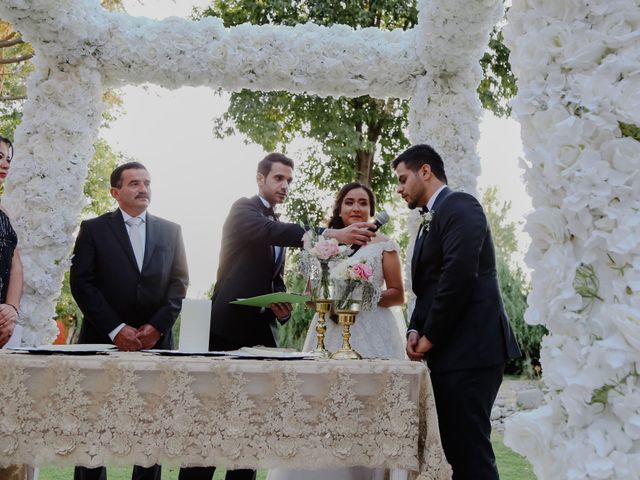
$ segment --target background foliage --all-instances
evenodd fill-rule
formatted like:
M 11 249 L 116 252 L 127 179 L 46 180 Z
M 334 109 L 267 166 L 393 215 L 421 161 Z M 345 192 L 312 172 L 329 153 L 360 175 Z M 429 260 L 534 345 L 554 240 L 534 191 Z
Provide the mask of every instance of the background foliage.
M 515 259 L 518 247 L 516 232 L 518 224 L 507 220 L 507 216 L 512 203 L 499 200 L 498 188 L 494 186 L 485 190 L 482 195 L 482 203 L 488 218 L 496 250 L 496 261 L 497 273 L 505 309 L 521 349 L 523 356 L 519 359 L 510 361 L 506 369 L 506 373 L 519 374 L 524 374 L 530 377 L 534 377 L 539 375 L 540 344 L 543 336 L 548 333 L 545 327 L 541 325 L 532 326 L 524 322 L 524 314 L 527 307 L 527 298 L 530 288 L 529 282 L 524 272 Z

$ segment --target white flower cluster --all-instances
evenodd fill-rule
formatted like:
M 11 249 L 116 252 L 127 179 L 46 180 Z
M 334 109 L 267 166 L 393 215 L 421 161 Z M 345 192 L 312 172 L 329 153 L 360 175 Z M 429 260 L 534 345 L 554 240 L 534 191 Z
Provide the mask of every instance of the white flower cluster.
M 356 96 L 366 94 L 383 98 L 394 96 L 405 98 L 411 94 L 417 77 L 424 75 L 424 69 L 413 48 L 415 32 L 398 29 L 391 31 L 369 28 L 357 30 L 343 25 L 326 27 L 308 23 L 292 27 L 267 25 L 257 26 L 246 24 L 226 29 L 219 18 L 208 17 L 196 22 L 187 19 L 172 17 L 159 21 L 118 12 L 105 12 L 96 0 L 3 0 L 2 15 L 19 24 L 25 38 L 38 45 L 46 44 L 43 53 L 61 63 L 99 66 L 108 85 L 154 83 L 167 88 L 186 86 L 209 86 L 234 91 L 246 88 L 265 91 L 286 90 L 299 93 L 312 92 L 322 96 Z
M 479 61 L 486 47 L 491 29 L 502 16 L 502 0 L 480 0 L 471 2 L 464 0 L 419 0 L 417 52 L 427 71 L 427 76 L 419 78 L 413 93 L 409 118 L 410 129 L 409 134 L 412 143 L 427 143 L 433 146 L 443 158 L 451 186 L 455 189 L 475 194 L 477 178 L 480 172 L 480 163 L 476 148 L 479 137 L 480 104 L 476 91 L 482 77 Z
M 231 91 L 237 91 L 244 88 L 264 91 L 285 90 L 296 93 L 311 92 L 323 96 L 357 96 L 365 94 L 383 98 L 388 96 L 407 97 L 412 93 L 416 77 L 424 74 L 424 70 L 411 46 L 415 32 L 399 30 L 387 31 L 371 28 L 358 30 L 342 25 L 326 27 L 308 23 L 292 27 L 267 25 L 257 26 L 247 24 L 225 29 L 220 19 L 208 17 L 196 22 L 178 18 L 170 18 L 160 22 L 115 12 L 109 15 L 111 41 L 98 49 L 107 79 L 111 83 L 137 83 L 154 82 L 168 88 L 176 88 L 185 85 L 206 85 Z
M 37 55 L 35 59 L 36 71 L 30 76 L 28 85 L 29 97 L 23 111 L 23 121 L 16 131 L 15 140 L 18 161 L 14 162 L 11 175 L 7 184 L 6 203 L 19 236 L 25 280 L 25 289 L 21 304 L 21 322 L 24 326 L 23 343 L 32 345 L 51 342 L 57 334 L 56 325 L 50 320 L 54 315 L 54 303 L 59 294 L 63 275 L 69 265 L 68 258 L 79 213 L 83 205 L 83 187 L 88 162 L 93 153 L 93 143 L 101 121 L 102 85 L 98 72 L 86 68 L 66 66 L 66 71 L 52 68 Z
M 640 357 L 640 141 L 622 135 L 620 123 L 640 126 L 640 9 L 636 0 L 558 0 L 554 2 L 515 0 L 508 16 L 506 37 L 511 53 L 510 62 L 518 79 L 519 93 L 512 107 L 521 124 L 526 158 L 523 162 L 526 182 L 535 210 L 528 218 L 526 228 L 533 240 L 526 261 L 533 270 L 527 323 L 546 325 L 550 332 L 542 347 L 543 378 L 548 388 L 547 406 L 530 413 L 516 416 L 507 426 L 505 441 L 531 461 L 539 479 L 640 478 L 640 384 L 637 371 Z
M 409 120 L 409 139 L 413 144 L 428 143 L 443 157 L 450 187 L 476 195 L 477 179 L 480 173 L 480 160 L 476 150 L 478 140 L 481 109 L 476 90 L 482 77 L 479 61 L 486 47 L 491 29 L 502 17 L 503 5 L 501 0 L 480 0 L 476 1 L 454 0 L 418 0 L 419 16 L 416 31 L 416 45 L 417 53 L 428 74 L 417 79 L 410 103 Z M 408 261 L 405 267 L 405 282 L 409 296 L 409 315 L 412 311 L 415 299 L 411 289 L 410 262 L 413 252 L 413 242 L 409 243 L 407 255 Z M 411 239 L 416 237 L 422 218 L 416 211 L 409 216 L 408 226 Z

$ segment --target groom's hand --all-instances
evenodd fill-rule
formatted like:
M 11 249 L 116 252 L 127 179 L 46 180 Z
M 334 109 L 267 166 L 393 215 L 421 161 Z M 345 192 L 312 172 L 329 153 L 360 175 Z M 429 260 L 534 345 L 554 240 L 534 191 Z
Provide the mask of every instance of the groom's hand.
M 339 243 L 349 245 L 355 244 L 358 245 L 366 245 L 375 235 L 376 225 L 368 222 L 358 222 L 341 229 L 332 229 L 329 237 L 337 239 Z
M 414 361 L 419 361 L 423 359 L 423 354 L 416 352 L 416 348 L 420 339 L 418 332 L 414 331 L 410 331 L 407 337 L 406 351 L 409 358 Z
M 421 336 L 416 347 L 415 348 L 415 352 L 420 354 L 424 356 L 433 346 L 433 344 L 428 340 L 426 336 Z

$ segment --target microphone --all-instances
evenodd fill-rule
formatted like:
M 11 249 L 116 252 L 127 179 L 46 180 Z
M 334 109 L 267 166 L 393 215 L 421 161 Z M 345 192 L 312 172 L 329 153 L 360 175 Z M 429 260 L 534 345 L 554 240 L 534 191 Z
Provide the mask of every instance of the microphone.
M 374 222 L 375 228 L 370 228 L 369 230 L 374 232 L 384 225 L 389 221 L 390 217 L 387 212 L 383 210 L 377 213 L 375 217 Z M 362 246 L 362 245 L 355 244 L 351 246 L 351 253 L 348 255 L 350 256 L 357 252 Z

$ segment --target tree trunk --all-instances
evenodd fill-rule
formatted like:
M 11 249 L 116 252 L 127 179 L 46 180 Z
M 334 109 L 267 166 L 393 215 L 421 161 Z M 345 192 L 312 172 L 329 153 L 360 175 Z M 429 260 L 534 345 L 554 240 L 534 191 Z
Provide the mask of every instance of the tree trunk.
M 358 181 L 363 184 L 369 186 L 371 185 L 372 176 L 373 172 L 373 161 L 375 152 L 369 152 L 360 150 L 356 150 L 356 155 L 358 171 Z

